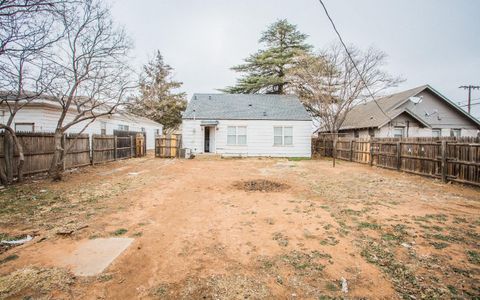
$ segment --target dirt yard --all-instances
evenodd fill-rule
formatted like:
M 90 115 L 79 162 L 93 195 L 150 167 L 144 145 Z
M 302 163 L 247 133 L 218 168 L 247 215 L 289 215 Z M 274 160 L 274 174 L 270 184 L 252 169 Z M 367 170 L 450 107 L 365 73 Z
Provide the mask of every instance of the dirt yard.
M 431 179 L 340 161 L 334 170 L 328 160 L 296 161 L 272 159 L 164 160 L 148 157 L 80 169 L 68 174 L 62 183 L 39 180 L 0 191 L 0 225 L 1 239 L 15 239 L 31 235 L 34 239 L 20 246 L 0 248 L 0 298 L 129 299 L 317 299 L 347 298 L 352 299 L 427 299 L 450 298 L 467 299 L 480 297 L 480 189 L 458 185 L 446 184 Z M 101 275 L 87 277 L 74 275 L 59 263 L 81 242 L 106 237 L 129 237 L 135 240 Z

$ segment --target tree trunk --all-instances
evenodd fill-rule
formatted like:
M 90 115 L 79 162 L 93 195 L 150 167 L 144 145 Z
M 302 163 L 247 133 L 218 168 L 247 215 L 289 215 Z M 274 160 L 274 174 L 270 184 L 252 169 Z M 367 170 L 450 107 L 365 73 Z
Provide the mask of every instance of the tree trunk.
M 7 177 L 5 171 L 5 167 L 6 166 L 2 165 L 0 167 L 0 182 L 5 185 L 7 184 Z
M 14 151 L 12 134 L 8 130 L 4 130 L 4 154 L 5 172 L 6 180 L 5 184 L 10 185 L 13 181 L 13 169 Z
M 20 143 L 13 129 L 6 125 L 0 124 L 0 128 L 4 130 L 4 165 L 0 167 L 0 181 L 4 184 L 11 184 L 13 181 L 13 172 L 14 150 L 14 144 L 18 154 L 17 177 L 17 181 L 21 182 L 23 178 L 23 174 L 24 156 L 23 147 Z
M 55 149 L 51 164 L 49 171 L 49 175 L 52 179 L 54 181 L 60 181 L 62 180 L 63 170 L 63 164 L 64 156 L 65 148 L 64 150 L 65 145 L 63 145 L 63 132 L 61 129 L 57 129 L 54 135 L 54 139 Z
M 25 159 L 24 158 L 23 146 L 20 144 L 16 135 L 13 135 L 14 138 L 18 153 L 19 153 L 19 161 L 17 167 L 17 182 L 22 182 L 23 180 L 23 167 Z

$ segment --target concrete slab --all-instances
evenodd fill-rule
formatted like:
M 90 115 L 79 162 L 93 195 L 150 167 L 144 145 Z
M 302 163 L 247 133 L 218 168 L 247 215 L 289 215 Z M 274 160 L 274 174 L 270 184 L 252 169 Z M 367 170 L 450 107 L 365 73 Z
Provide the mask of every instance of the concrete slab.
M 80 276 L 92 276 L 100 274 L 102 272 L 133 242 L 134 238 L 98 238 L 83 242 L 69 255 L 63 260 L 63 264 L 70 268 L 75 275 Z

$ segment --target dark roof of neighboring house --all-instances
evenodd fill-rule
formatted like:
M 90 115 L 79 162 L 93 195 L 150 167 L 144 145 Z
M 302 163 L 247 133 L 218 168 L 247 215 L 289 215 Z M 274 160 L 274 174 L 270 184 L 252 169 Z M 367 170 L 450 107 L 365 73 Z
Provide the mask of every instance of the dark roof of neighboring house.
M 194 94 L 183 115 L 183 119 L 207 119 L 226 120 L 230 119 L 235 120 L 282 120 L 311 121 L 311 117 L 297 97 L 292 95 L 246 94 Z
M 386 124 L 392 119 L 403 113 L 406 113 L 427 127 L 430 125 L 422 118 L 406 108 L 398 107 L 413 97 L 425 90 L 427 90 L 436 95 L 450 105 L 454 109 L 478 125 L 480 125 L 480 121 L 467 113 L 441 94 L 428 85 L 424 85 L 415 88 L 390 95 L 376 100 L 377 103 L 371 101 L 364 104 L 360 104 L 354 107 L 348 114 L 340 130 L 379 127 L 383 126 Z

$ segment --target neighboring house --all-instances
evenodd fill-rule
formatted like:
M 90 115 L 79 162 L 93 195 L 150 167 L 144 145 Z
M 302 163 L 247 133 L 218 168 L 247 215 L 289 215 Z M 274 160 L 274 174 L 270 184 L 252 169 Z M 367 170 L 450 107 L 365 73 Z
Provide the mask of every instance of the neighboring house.
M 381 98 L 377 100 L 377 104 L 372 101 L 355 106 L 348 114 L 340 130 L 345 136 L 358 137 L 421 137 L 478 136 L 480 128 L 480 122 L 428 85 L 419 87 Z
M 193 154 L 204 153 L 214 153 L 226 156 L 259 156 L 292 157 L 311 157 L 311 139 L 312 119 L 296 96 L 280 95 L 240 94 L 194 94 L 183 115 L 182 130 L 182 137 L 183 147 L 191 150 Z
M 99 117 L 85 129 L 83 133 L 91 135 L 94 134 L 105 134 L 112 135 L 115 130 L 119 130 L 145 132 L 147 141 L 146 142 L 147 149 L 154 149 L 155 143 L 155 136 L 162 133 L 162 125 L 156 122 L 146 118 L 123 112 L 117 112 L 111 115 Z M 12 126 L 15 131 L 38 132 L 54 132 L 61 112 L 61 110 L 58 103 L 50 100 L 38 99 L 29 103 L 16 113 Z M 8 121 L 9 111 L 4 102 L 0 107 L 0 122 L 4 124 Z M 77 133 L 81 131 L 87 122 L 83 122 L 73 126 L 67 130 L 67 133 Z M 76 116 L 74 109 L 68 113 L 64 125 Z

